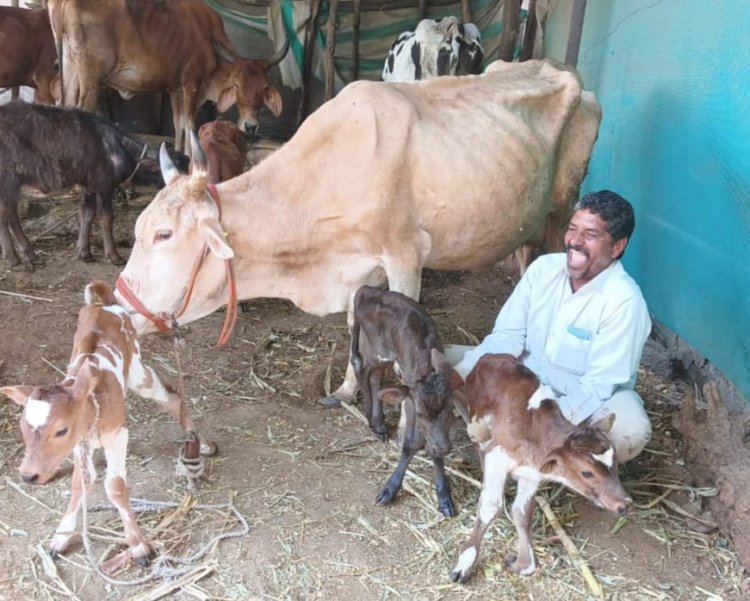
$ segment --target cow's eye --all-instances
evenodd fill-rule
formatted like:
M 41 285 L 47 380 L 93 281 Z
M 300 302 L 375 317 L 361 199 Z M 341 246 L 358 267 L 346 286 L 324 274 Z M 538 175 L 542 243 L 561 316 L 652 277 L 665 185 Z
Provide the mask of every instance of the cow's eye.
M 155 242 L 162 242 L 170 239 L 172 235 L 172 230 L 162 229 L 164 230 L 158 230 L 155 235 Z
M 65 436 L 68 432 L 68 428 L 66 426 L 55 433 L 55 437 L 61 437 Z
M 594 474 L 590 471 L 585 470 L 581 472 L 581 474 L 582 476 L 587 479 L 593 478 L 593 476 Z

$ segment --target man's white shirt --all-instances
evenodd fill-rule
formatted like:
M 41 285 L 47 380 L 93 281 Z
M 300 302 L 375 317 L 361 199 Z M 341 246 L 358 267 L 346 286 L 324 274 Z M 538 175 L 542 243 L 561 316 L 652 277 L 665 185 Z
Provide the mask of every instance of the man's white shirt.
M 565 253 L 541 255 L 532 263 L 498 314 L 493 330 L 476 348 L 469 350 L 454 368 L 465 380 L 482 355 L 490 353 L 507 353 L 523 357 L 524 364 L 538 376 L 542 383 L 551 388 L 565 416 L 573 423 L 579 423 L 593 414 L 617 390 L 634 388 L 643 347 L 652 327 L 646 303 L 638 286 L 617 261 L 575 292 L 571 291 Z

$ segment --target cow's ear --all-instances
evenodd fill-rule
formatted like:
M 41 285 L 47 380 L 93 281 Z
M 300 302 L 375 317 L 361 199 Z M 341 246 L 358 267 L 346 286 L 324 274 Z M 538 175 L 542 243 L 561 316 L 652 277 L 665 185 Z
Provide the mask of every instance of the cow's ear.
M 590 427 L 597 429 L 605 433 L 609 433 L 615 420 L 616 416 L 614 413 L 610 413 L 609 415 L 594 422 L 589 423 Z
M 264 104 L 272 113 L 275 117 L 279 117 L 283 108 L 282 98 L 277 88 L 272 85 L 268 85 L 264 92 Z
M 229 84 L 221 91 L 217 103 L 217 109 L 219 113 L 227 112 L 236 102 L 236 91 L 233 80 L 230 80 Z
M 234 251 L 229 245 L 226 240 L 226 235 L 219 221 L 213 217 L 199 218 L 198 225 L 198 229 L 201 236 L 208 245 L 210 249 L 218 258 L 226 260 L 234 257 Z
M 393 405 L 397 405 L 405 398 L 409 396 L 410 390 L 407 386 L 398 386 L 396 387 L 386 388 L 379 391 L 377 395 L 382 402 Z
M 550 456 L 544 463 L 541 467 L 539 471 L 543 474 L 551 474 L 556 469 L 558 465 L 558 459 L 554 456 Z
M 8 397 L 20 406 L 25 406 L 28 399 L 33 389 L 33 386 L 27 385 L 19 385 L 13 386 L 0 387 L 0 395 L 4 395 Z

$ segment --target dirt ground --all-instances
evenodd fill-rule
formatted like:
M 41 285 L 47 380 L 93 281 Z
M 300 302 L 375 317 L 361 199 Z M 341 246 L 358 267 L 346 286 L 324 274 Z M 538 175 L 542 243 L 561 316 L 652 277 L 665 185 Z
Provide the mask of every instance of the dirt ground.
M 595 598 L 582 573 L 587 564 L 607 599 L 750 599 L 750 589 L 729 539 L 717 527 L 705 505 L 716 489 L 697 486 L 685 467 L 681 440 L 671 421 L 687 390 L 684 382 L 667 380 L 643 366 L 638 386 L 654 422 L 654 439 L 640 457 L 621 469 L 622 480 L 637 504 L 633 513 L 623 520 L 601 512 L 574 494 L 551 485 L 541 492 L 575 547 L 573 556 L 539 506 L 533 519 L 538 572 L 526 578 L 503 570 L 503 558 L 514 550 L 515 534 L 507 516 L 499 516 L 486 537 L 477 571 L 468 585 L 453 585 L 448 578 L 458 550 L 473 526 L 481 476 L 474 452 L 457 418 L 453 433 L 454 449 L 447 462 L 459 516 L 447 520 L 437 513 L 430 463 L 416 459 L 395 504 L 377 508 L 373 500 L 398 460 L 396 447 L 378 442 L 352 410 L 324 408 L 317 403 L 326 388 L 338 386 L 347 361 L 348 339 L 343 314 L 320 318 L 306 315 L 284 300 L 252 300 L 241 315 L 230 343 L 220 350 L 214 345 L 224 319 L 222 311 L 185 328 L 186 349 L 181 352 L 189 406 L 203 436 L 218 443 L 219 455 L 207 462 L 203 485 L 192 495 L 175 471 L 181 433 L 175 423 L 148 401 L 130 397 L 129 481 L 132 496 L 156 503 L 140 506 L 139 519 L 158 553 L 186 559 L 179 585 L 157 578 L 132 587 L 106 584 L 95 574 L 81 544 L 54 563 L 44 553 L 67 500 L 72 465 L 66 464 L 59 478 L 42 487 L 23 484 L 16 473 L 23 452 L 16 404 L 0 402 L 0 600 L 41 599 L 350 599 L 522 599 L 547 600 Z M 119 270 L 102 259 L 101 246 L 93 247 L 99 262 L 87 264 L 75 260 L 75 217 L 35 244 L 42 258 L 34 273 L 11 269 L 0 262 L 0 293 L 0 307 L 0 385 L 55 382 L 66 365 L 85 284 L 96 278 L 113 283 Z M 516 281 L 515 266 L 508 260 L 487 274 L 425 273 L 422 301 L 439 325 L 445 342 L 467 343 L 489 331 L 496 312 Z M 122 550 L 121 523 L 111 511 L 90 512 L 88 530 L 95 560 L 101 561 Z M 24 223 L 31 238 L 77 209 L 71 196 L 34 200 Z M 116 240 L 127 256 L 135 218 L 154 192 L 130 190 L 116 201 Z M 176 364 L 169 336 L 153 335 L 143 339 L 144 356 L 166 381 L 176 383 Z M 149 579 L 152 572 L 131 566 L 113 576 L 121 580 Z M 92 507 L 107 502 L 98 484 L 89 503 Z M 245 532 L 228 506 L 233 504 L 250 526 Z M 387 417 L 392 432 L 399 417 L 392 410 Z

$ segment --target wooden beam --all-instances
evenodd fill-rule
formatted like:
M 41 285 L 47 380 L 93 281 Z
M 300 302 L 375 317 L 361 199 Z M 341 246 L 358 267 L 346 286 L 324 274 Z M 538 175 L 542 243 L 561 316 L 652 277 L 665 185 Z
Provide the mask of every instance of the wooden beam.
M 470 0 L 461 0 L 462 10 L 462 18 L 464 23 L 473 22 L 472 17 L 471 11 Z
M 353 29 L 352 38 L 352 81 L 356 81 L 359 77 L 359 38 L 361 18 L 361 0 L 354 0 L 354 6 L 353 21 L 352 25 Z
M 528 60 L 534 58 L 533 53 L 536 34 L 537 23 L 536 14 L 536 0 L 530 0 L 528 10 L 526 25 L 524 31 L 524 35 L 521 46 L 521 50 L 519 60 L 522 61 Z
M 336 17 L 339 0 L 330 0 L 329 5 L 329 13 L 327 26 L 326 51 L 324 60 L 325 82 L 325 101 L 329 100 L 334 97 L 335 79 L 335 60 L 336 34 Z
M 425 19 L 427 17 L 428 7 L 428 0 L 418 0 L 418 4 L 419 20 Z
M 315 37 L 318 27 L 318 20 L 320 5 L 320 0 L 310 0 L 310 13 L 308 21 L 305 28 L 305 35 L 303 65 L 301 98 L 298 117 L 298 127 L 307 116 L 310 99 L 310 88 L 312 77 L 312 62 L 315 45 Z
M 499 58 L 504 61 L 512 61 L 517 37 L 520 24 L 520 0 L 505 0 L 503 7 L 503 26 L 500 43 L 499 52 Z

